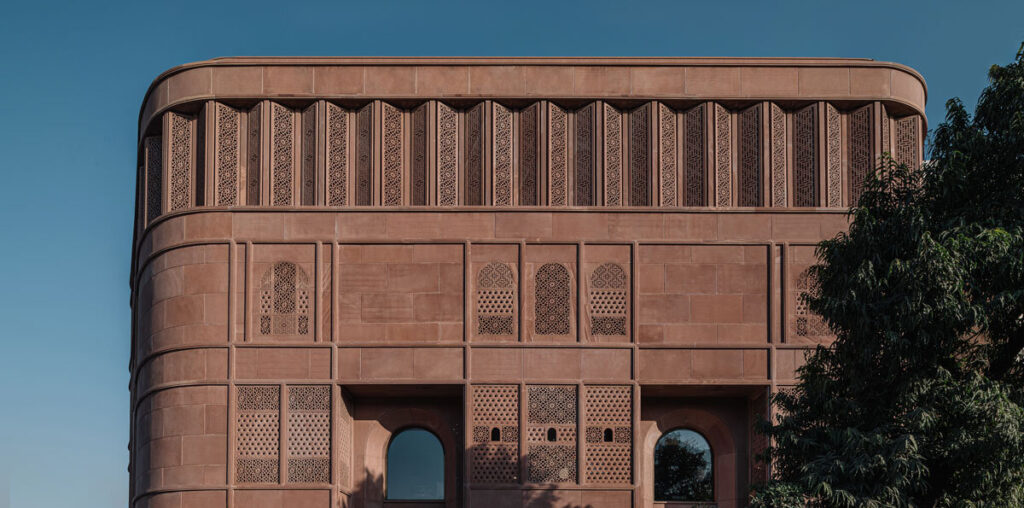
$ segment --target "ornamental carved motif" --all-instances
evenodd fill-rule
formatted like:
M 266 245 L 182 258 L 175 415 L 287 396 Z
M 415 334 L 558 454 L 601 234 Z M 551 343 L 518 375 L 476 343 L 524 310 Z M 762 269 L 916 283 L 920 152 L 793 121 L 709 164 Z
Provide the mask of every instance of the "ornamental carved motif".
M 388 206 L 399 206 L 403 204 L 402 192 L 403 188 L 402 169 L 403 164 L 402 139 L 402 111 L 388 104 L 384 103 L 382 107 L 383 113 L 383 154 L 382 158 L 383 184 L 383 205 Z
M 541 266 L 536 272 L 535 285 L 535 333 L 539 335 L 565 335 L 570 333 L 570 316 L 571 282 L 569 272 L 564 265 L 554 263 L 549 263 Z
M 529 445 L 528 454 L 529 458 L 527 478 L 530 483 L 573 483 L 577 482 L 576 451 L 577 395 L 575 386 L 541 385 L 528 386 L 528 422 L 530 426 L 527 438 Z
M 714 107 L 715 119 L 715 170 L 716 206 L 723 207 L 732 205 L 732 162 L 731 131 L 731 115 L 728 109 L 716 103 Z
M 585 391 L 586 436 L 585 447 L 584 474 L 586 483 L 601 483 L 630 484 L 632 479 L 632 388 L 628 386 L 586 386 Z
M 238 184 L 240 165 L 239 133 L 240 129 L 239 123 L 240 113 L 235 109 L 220 103 L 216 103 L 216 166 L 215 170 L 216 180 L 216 206 L 230 206 L 238 204 Z
M 919 167 L 920 161 L 920 155 L 919 150 L 920 146 L 919 119 L 917 115 L 900 118 L 896 121 L 896 142 L 895 159 L 897 163 L 906 165 L 910 168 L 915 169 Z
M 793 170 L 794 182 L 794 206 L 805 207 L 818 206 L 818 192 L 817 129 L 817 105 L 810 105 L 794 113 L 793 118 L 794 130 L 793 134 L 794 166 Z
M 649 103 L 635 109 L 631 112 L 629 121 L 630 129 L 629 173 L 630 201 L 630 206 L 651 206 L 650 188 L 651 184 L 651 155 L 650 151 L 651 127 L 650 123 L 651 111 L 651 104 Z
M 739 114 L 739 152 L 737 206 L 752 207 L 762 206 L 762 148 L 761 125 L 761 105 L 756 105 L 746 109 Z
M 438 103 L 438 181 L 437 188 L 439 206 L 458 206 L 458 115 L 454 109 L 442 103 Z
M 466 129 L 465 150 L 465 158 L 466 205 L 484 205 L 484 160 L 483 153 L 484 103 L 480 103 L 466 111 L 465 116 Z
M 575 138 L 575 187 L 574 204 L 580 206 L 592 206 L 596 204 L 594 187 L 595 179 L 595 128 L 597 107 L 594 102 L 576 111 Z
M 473 481 L 481 483 L 517 483 L 519 475 L 519 387 L 515 385 L 475 385 L 471 387 L 472 398 L 473 444 L 471 455 Z
M 842 178 L 841 125 L 841 117 L 839 111 L 830 104 L 826 104 L 826 113 L 827 159 L 826 184 L 827 206 L 832 207 L 842 207 Z
M 494 206 L 512 206 L 512 110 L 494 102 L 493 115 L 493 170 Z
M 300 205 L 314 205 L 316 191 L 315 182 L 317 151 L 317 104 L 312 104 L 303 111 L 301 117 L 302 127 L 301 165 L 300 180 Z
M 192 128 L 192 123 L 189 117 L 173 113 L 167 113 L 170 117 L 170 150 L 169 187 L 170 195 L 168 211 L 174 211 L 186 208 L 191 205 L 191 178 L 193 171 L 192 145 L 193 141 Z
M 687 111 L 685 115 L 685 137 L 686 149 L 685 185 L 686 193 L 685 206 L 706 206 L 707 202 L 706 190 L 707 186 L 706 144 L 705 105 L 701 104 Z
M 511 268 L 506 264 L 498 262 L 490 262 L 479 270 L 477 282 L 477 318 L 478 324 L 477 333 L 481 335 L 513 335 L 515 331 L 516 278 Z
M 619 206 L 623 205 L 622 194 L 622 112 L 605 103 L 604 107 L 605 115 L 604 137 L 605 203 L 609 206 Z
M 372 138 L 373 114 L 372 104 L 368 104 L 356 113 L 356 193 L 356 205 L 363 206 L 372 205 L 373 182 L 372 177 L 372 150 L 373 142 Z
M 772 207 L 786 207 L 788 196 L 787 177 L 786 116 L 784 110 L 773 102 L 770 106 L 771 174 Z
M 349 117 L 347 111 L 335 105 L 327 103 L 327 145 L 328 149 L 327 172 L 327 201 L 329 206 L 344 206 L 348 204 L 348 147 Z
M 286 451 L 287 455 L 288 481 L 298 483 L 330 483 L 331 425 L 331 387 L 324 385 L 314 386 L 288 386 L 288 426 Z
M 146 188 L 146 210 L 147 222 L 151 222 L 161 215 L 162 206 L 163 186 L 162 139 L 158 136 L 146 137 L 144 146 L 145 152 Z
M 627 309 L 628 295 L 626 271 L 620 265 L 613 263 L 604 263 L 596 268 L 590 276 L 589 300 L 591 327 L 591 335 L 620 336 L 627 336 Z
M 553 206 L 565 206 L 567 202 L 567 115 L 563 109 L 553 104 L 549 104 L 549 204 Z
M 848 148 L 849 154 L 849 178 L 850 182 L 849 195 L 849 202 L 850 206 L 856 206 L 863 191 L 865 181 L 873 169 L 872 140 L 872 105 L 866 105 L 850 113 L 849 118 Z
M 278 206 L 291 206 L 293 192 L 292 188 L 294 165 L 294 141 L 293 137 L 294 125 L 294 116 L 292 110 L 277 103 L 272 103 L 272 154 L 271 180 L 272 186 L 272 204 Z
M 538 152 L 539 104 L 536 103 L 524 109 L 520 114 L 519 131 L 520 135 L 519 152 L 519 184 L 520 188 L 519 201 L 520 205 L 534 206 L 538 204 L 538 183 L 539 161 Z
M 280 413 L 280 386 L 239 386 L 237 390 L 236 419 L 235 466 L 236 480 L 240 483 L 279 483 Z
M 256 104 L 248 113 L 248 132 L 246 168 L 246 204 L 253 205 L 260 205 L 261 160 L 261 120 L 262 104 Z
M 304 270 L 292 262 L 278 262 L 265 272 L 261 281 L 258 314 L 258 334 L 264 336 L 310 335 L 311 329 L 311 304 L 310 300 L 311 290 L 310 280 Z

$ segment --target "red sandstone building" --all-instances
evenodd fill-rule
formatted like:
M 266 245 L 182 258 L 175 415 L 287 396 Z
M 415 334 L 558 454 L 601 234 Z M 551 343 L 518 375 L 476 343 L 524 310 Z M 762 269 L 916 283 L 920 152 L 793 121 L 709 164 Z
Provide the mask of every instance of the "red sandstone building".
M 139 166 L 132 278 L 131 506 L 163 508 L 564 507 L 745 506 L 749 486 L 769 474 L 753 457 L 766 445 L 751 424 L 769 413 L 768 395 L 790 384 L 807 348 L 829 340 L 828 330 L 800 301 L 815 243 L 846 228 L 846 212 L 883 151 L 916 166 L 921 158 L 926 90 L 921 76 L 905 66 L 862 59 L 228 58 L 183 65 L 159 75 L 145 96 L 139 122 Z M 676 484 L 655 466 L 657 452 L 672 434 L 686 437 L 706 462 L 700 491 L 667 493 Z M 433 475 L 427 490 L 403 490 L 401 477 Z M 414 431 L 426 448 L 410 452 Z

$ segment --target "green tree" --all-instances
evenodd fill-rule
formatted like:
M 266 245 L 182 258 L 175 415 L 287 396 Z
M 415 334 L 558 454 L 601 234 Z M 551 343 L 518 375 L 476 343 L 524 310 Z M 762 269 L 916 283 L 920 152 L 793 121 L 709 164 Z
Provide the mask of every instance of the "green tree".
M 776 480 L 755 490 L 754 507 L 867 507 L 1024 506 L 1024 186 L 1024 44 L 1012 64 L 993 67 L 972 118 L 957 99 L 947 102 L 947 118 L 934 132 L 930 161 L 920 170 L 898 165 L 886 157 L 853 210 L 850 231 L 818 245 L 819 264 L 810 269 L 816 288 L 806 297 L 810 308 L 823 317 L 838 337 L 832 345 L 815 349 L 799 372 L 799 386 L 773 399 L 782 416 L 762 426 L 775 443 L 766 456 L 772 461 Z

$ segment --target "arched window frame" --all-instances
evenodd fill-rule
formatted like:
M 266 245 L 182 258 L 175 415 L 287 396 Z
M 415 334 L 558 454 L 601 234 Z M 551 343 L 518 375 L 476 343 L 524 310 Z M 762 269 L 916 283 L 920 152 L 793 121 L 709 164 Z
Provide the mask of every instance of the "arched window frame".
M 708 449 L 710 459 L 709 464 L 711 471 L 711 488 L 710 499 L 672 500 L 659 499 L 655 490 L 653 497 L 654 501 L 660 503 L 712 503 L 716 501 L 718 492 L 715 481 L 718 472 L 715 466 L 715 459 L 716 455 L 715 448 L 709 438 L 702 432 L 696 428 L 684 427 L 674 427 L 662 433 L 655 442 L 653 450 L 652 463 L 656 455 L 659 447 L 663 440 L 671 434 L 677 431 L 689 431 L 699 436 L 704 442 Z M 655 476 L 651 477 L 652 483 L 652 488 L 656 489 L 657 475 L 655 469 Z
M 443 441 L 434 431 L 428 428 L 419 426 L 407 426 L 399 429 L 392 433 L 384 449 L 384 479 L 383 477 L 384 499 L 387 501 L 420 501 L 429 503 L 445 501 L 447 489 L 447 476 L 442 473 L 441 498 L 421 499 L 391 498 L 389 493 L 391 480 L 390 469 L 390 461 L 391 449 L 396 439 L 405 432 L 418 430 L 426 432 L 432 436 L 436 442 L 437 446 L 441 453 L 441 460 L 442 470 L 445 467 L 447 458 Z

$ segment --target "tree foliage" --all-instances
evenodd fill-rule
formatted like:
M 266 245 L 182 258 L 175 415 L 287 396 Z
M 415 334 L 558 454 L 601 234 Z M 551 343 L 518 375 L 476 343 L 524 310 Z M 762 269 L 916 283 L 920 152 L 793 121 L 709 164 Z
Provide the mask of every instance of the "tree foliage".
M 799 385 L 773 398 L 781 416 L 762 426 L 775 443 L 766 456 L 773 464 L 776 480 L 754 492 L 755 507 L 869 507 L 1024 506 L 1024 236 L 1024 44 L 1013 63 L 993 67 L 972 118 L 957 99 L 948 101 L 946 120 L 934 132 L 930 161 L 919 170 L 898 165 L 886 156 L 854 209 L 849 231 L 818 245 L 819 264 L 810 269 L 816 288 L 806 297 L 810 309 L 823 317 L 838 338 L 829 347 L 818 347 L 799 371 Z

